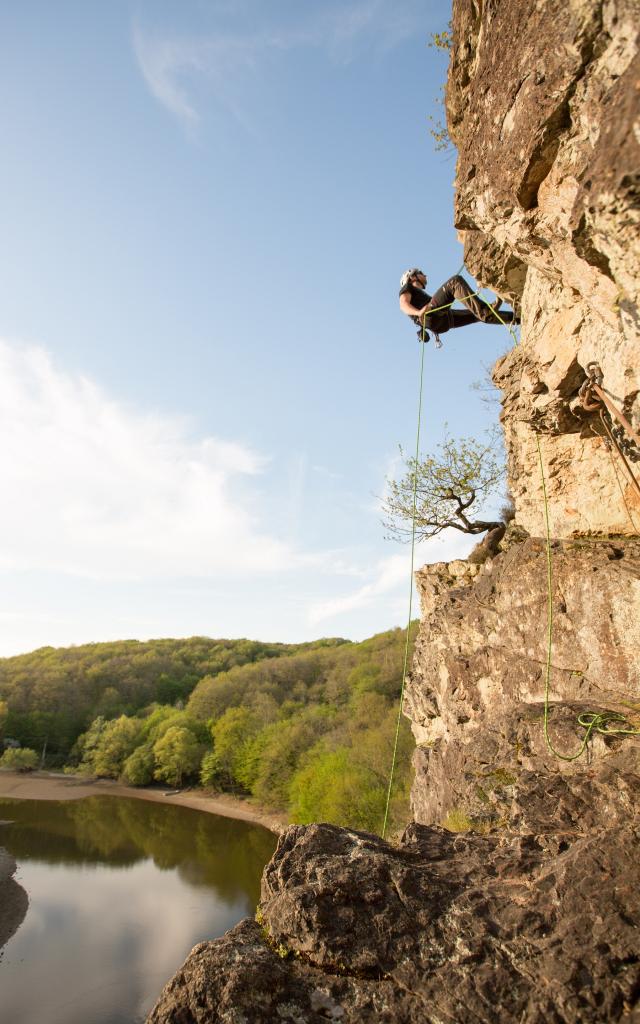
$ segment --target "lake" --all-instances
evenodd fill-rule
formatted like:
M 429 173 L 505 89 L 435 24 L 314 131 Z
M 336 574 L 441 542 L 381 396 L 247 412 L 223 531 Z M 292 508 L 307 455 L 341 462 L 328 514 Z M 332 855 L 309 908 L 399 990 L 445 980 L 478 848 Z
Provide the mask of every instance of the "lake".
M 136 1024 L 144 1019 L 164 986 L 196 943 L 221 935 L 242 918 L 255 912 L 263 867 L 275 849 L 277 838 L 261 826 L 181 807 L 123 797 L 98 795 L 69 802 L 0 799 L 0 842 L 19 862 L 15 878 L 29 894 L 29 908 L 22 924 L 0 954 L 0 1024 Z

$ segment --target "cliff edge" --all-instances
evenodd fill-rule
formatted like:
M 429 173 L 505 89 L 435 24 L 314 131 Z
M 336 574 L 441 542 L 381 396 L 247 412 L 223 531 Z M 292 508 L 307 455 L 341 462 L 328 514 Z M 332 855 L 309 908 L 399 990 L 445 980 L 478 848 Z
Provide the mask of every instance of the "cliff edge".
M 404 706 L 416 739 L 413 821 L 396 847 L 372 835 L 321 824 L 287 829 L 265 871 L 257 919 L 197 947 L 165 989 L 148 1020 L 153 1024 L 380 1022 L 407 1024 L 580 1024 L 640 1020 L 639 884 L 640 736 L 595 732 L 576 759 L 586 732 L 578 718 L 608 711 L 640 724 L 640 501 L 629 471 L 640 466 L 640 451 L 625 439 L 626 466 L 609 439 L 607 412 L 585 407 L 580 392 L 596 362 L 602 389 L 637 432 L 640 421 L 640 362 L 638 290 L 640 263 L 640 77 L 637 2 L 488 0 L 455 0 L 447 101 L 448 123 L 458 150 L 455 215 L 470 272 L 522 309 L 522 341 L 498 362 L 493 376 L 503 393 L 502 416 L 516 516 L 496 552 L 485 560 L 425 566 L 417 575 L 423 614 Z M 554 623 L 549 700 L 550 750 L 543 733 L 547 650 L 547 557 L 538 441 L 549 492 Z

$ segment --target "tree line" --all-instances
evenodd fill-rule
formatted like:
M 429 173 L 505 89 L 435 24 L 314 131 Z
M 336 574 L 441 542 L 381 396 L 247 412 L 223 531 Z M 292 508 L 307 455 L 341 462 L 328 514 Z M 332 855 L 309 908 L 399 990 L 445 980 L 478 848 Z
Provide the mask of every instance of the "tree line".
M 242 641 L 153 641 L 142 651 L 132 642 L 41 652 L 26 665 L 0 665 L 0 693 L 9 705 L 3 730 L 9 735 L 12 728 L 27 748 L 35 727 L 44 727 L 57 736 L 56 759 L 66 744 L 63 761 L 69 771 L 116 779 L 135 786 L 159 782 L 174 787 L 196 785 L 249 797 L 299 823 L 321 820 L 377 831 L 381 829 L 396 725 L 405 631 L 396 629 L 357 643 L 329 639 L 303 645 L 263 645 Z M 392 821 L 398 826 L 407 820 L 412 740 L 408 722 L 401 720 L 398 768 L 391 807 Z M 46 693 L 46 680 L 33 677 L 39 664 L 72 701 L 69 708 L 62 700 L 56 710 L 31 707 L 26 695 Z M 82 708 L 85 725 L 72 736 L 70 713 L 76 724 Z M 23 681 L 31 672 L 29 688 Z

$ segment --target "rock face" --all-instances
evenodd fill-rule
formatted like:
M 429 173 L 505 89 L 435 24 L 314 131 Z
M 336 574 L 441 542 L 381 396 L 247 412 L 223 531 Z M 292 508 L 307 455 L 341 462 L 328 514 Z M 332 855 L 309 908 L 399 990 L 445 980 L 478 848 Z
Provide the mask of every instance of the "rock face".
M 423 615 L 404 707 L 417 741 L 412 801 L 414 820 L 397 847 L 371 836 L 322 824 L 288 829 L 264 875 L 258 921 L 245 921 L 221 939 L 198 946 L 163 993 L 149 1020 L 155 1024 L 346 1021 L 421 1024 L 587 1024 L 640 1020 L 640 873 L 638 869 L 640 736 L 595 732 L 578 759 L 561 758 L 548 747 L 543 730 L 547 648 L 547 560 L 538 439 L 549 497 L 554 625 L 551 652 L 549 740 L 567 758 L 579 751 L 585 731 L 576 718 L 610 711 L 640 726 L 640 503 L 623 463 L 608 449 L 601 417 L 579 405 L 579 392 L 592 362 L 599 363 L 604 389 L 637 430 L 640 420 L 639 272 L 640 268 L 640 81 L 637 0 L 455 0 L 447 106 L 450 132 L 458 148 L 455 216 L 470 271 L 522 309 L 522 340 L 497 363 L 493 377 L 503 392 L 503 421 L 516 519 L 497 546 L 483 548 L 484 561 L 428 565 L 417 576 Z
M 627 911 L 634 898 L 632 877 L 639 833 L 612 829 L 611 843 L 601 844 L 597 836 L 489 837 L 454 835 L 442 829 L 411 824 L 397 849 L 370 835 L 323 825 L 289 828 L 263 878 L 260 925 L 246 920 L 218 941 L 198 945 L 163 993 L 149 1024 L 234 1024 L 281 1021 L 285 1024 L 314 1024 L 325 1021 L 437 1024 L 441 1022 L 532 1022 L 638 1020 L 632 1009 L 640 986 L 637 927 Z
M 528 832 L 564 828 L 580 831 L 625 823 L 640 814 L 640 739 L 594 734 L 584 757 L 564 762 L 548 750 L 542 727 L 547 647 L 547 562 L 544 542 L 532 538 L 517 542 L 507 533 L 504 552 L 480 566 L 462 562 L 427 566 L 416 575 L 422 601 L 422 621 L 405 705 L 417 742 L 413 808 L 415 820 L 429 825 L 461 817 L 477 828 L 497 826 Z M 585 731 L 577 722 L 578 714 L 608 710 L 624 714 L 640 710 L 640 541 L 622 540 L 611 542 L 554 542 L 552 553 L 554 621 L 552 654 L 550 736 L 555 749 L 569 756 L 578 750 Z
M 540 433 L 544 467 L 552 478 L 549 497 L 553 536 L 563 537 L 578 533 L 637 534 L 640 523 L 640 498 L 621 468 L 615 467 L 604 445 L 599 415 L 584 415 L 574 402 L 590 361 L 600 364 L 606 391 L 637 428 L 640 421 L 639 294 L 640 270 L 640 64 L 638 40 L 640 9 L 637 0 L 548 0 L 536 4 L 521 0 L 467 0 L 453 4 L 454 42 L 447 94 L 449 131 L 459 150 L 454 220 L 464 239 L 466 267 L 484 283 L 520 305 L 523 320 L 522 343 L 498 364 L 494 379 L 505 392 L 504 422 L 509 461 L 509 478 L 519 523 L 533 535 L 543 533 L 541 484 L 534 430 Z

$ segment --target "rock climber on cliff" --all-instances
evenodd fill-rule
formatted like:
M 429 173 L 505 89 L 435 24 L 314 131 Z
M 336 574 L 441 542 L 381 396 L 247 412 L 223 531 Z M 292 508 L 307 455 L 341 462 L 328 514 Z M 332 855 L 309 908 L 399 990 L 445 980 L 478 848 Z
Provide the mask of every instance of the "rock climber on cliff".
M 410 317 L 420 328 L 418 335 L 421 340 L 428 340 L 428 330 L 433 332 L 439 345 L 439 335 L 453 329 L 480 322 L 493 324 L 519 322 L 514 313 L 509 311 L 500 312 L 500 318 L 493 312 L 500 309 L 501 300 L 490 306 L 474 295 L 470 286 L 461 276 L 455 275 L 449 279 L 431 296 L 424 290 L 428 277 L 418 268 L 412 268 L 403 274 L 400 283 L 399 301 L 401 311 Z M 465 310 L 453 309 L 450 305 L 457 298 L 468 308 Z

